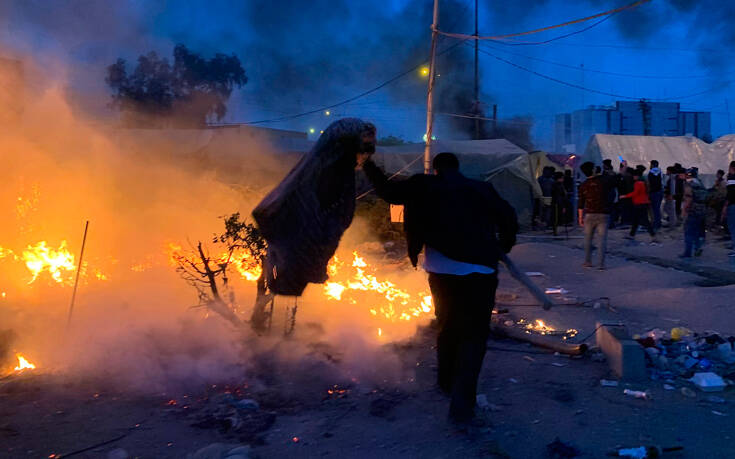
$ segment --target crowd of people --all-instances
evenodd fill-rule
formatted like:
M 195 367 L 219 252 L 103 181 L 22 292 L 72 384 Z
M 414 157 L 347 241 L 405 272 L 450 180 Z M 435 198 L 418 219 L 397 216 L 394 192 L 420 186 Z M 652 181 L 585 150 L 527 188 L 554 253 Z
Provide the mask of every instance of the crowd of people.
M 678 256 L 684 259 L 701 256 L 707 233 L 714 231 L 729 235 L 733 245 L 728 256 L 735 257 L 735 161 L 730 163 L 728 173 L 718 170 L 713 186 L 706 188 L 700 178 L 698 167 L 684 168 L 679 162 L 667 168 L 664 174 L 656 160 L 651 161 L 648 169 L 643 165 L 631 167 L 622 159 L 616 172 L 610 159 L 605 159 L 600 166 L 588 161 L 578 168 L 586 178 L 577 189 L 578 224 L 584 228 L 585 242 L 585 267 L 592 267 L 592 240 L 597 234 L 599 251 L 597 267 L 604 270 L 608 230 L 616 228 L 629 230 L 625 238 L 633 243 L 640 228 L 649 233 L 651 245 L 660 245 L 658 234 L 665 229 L 670 231 L 683 226 L 684 251 Z M 572 222 L 574 186 L 570 173 L 557 172 L 554 167 L 546 167 L 538 180 L 543 196 L 537 204 L 534 224 L 550 228 L 557 236 L 559 227 Z

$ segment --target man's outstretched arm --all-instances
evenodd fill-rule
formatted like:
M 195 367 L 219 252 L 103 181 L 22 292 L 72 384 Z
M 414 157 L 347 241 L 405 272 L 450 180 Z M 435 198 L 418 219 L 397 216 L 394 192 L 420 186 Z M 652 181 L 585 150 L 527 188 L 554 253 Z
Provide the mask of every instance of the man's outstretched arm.
M 409 194 L 409 185 L 408 181 L 390 181 L 386 175 L 372 160 L 368 159 L 364 163 L 362 167 L 373 186 L 378 196 L 390 204 L 396 204 L 401 205 L 406 204 Z

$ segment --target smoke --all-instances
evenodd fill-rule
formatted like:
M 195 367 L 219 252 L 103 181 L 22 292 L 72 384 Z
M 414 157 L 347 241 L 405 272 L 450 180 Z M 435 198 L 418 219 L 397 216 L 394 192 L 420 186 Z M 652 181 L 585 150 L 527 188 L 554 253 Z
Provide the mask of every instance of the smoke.
M 289 375 L 288 369 L 327 367 L 311 384 L 330 385 L 342 380 L 370 383 L 389 379 L 397 381 L 403 371 L 395 355 L 382 349 L 385 343 L 410 337 L 420 321 L 387 323 L 384 338 L 378 337 L 376 320 L 368 311 L 374 304 L 349 305 L 327 300 L 320 285 L 311 286 L 300 300 L 293 339 L 284 342 L 282 335 L 288 325 L 293 299 L 276 299 L 271 338 L 259 338 L 247 331 L 235 330 L 222 318 L 198 305 L 196 291 L 180 278 L 169 261 L 168 246 L 172 243 L 187 246 L 201 241 L 212 250 L 211 237 L 224 229 L 221 217 L 239 211 L 244 217 L 285 174 L 297 158 L 271 153 L 268 146 L 235 129 L 213 130 L 153 130 L 109 128 L 74 110 L 68 101 L 65 80 L 46 77 L 46 66 L 27 59 L 20 65 L 7 60 L 0 70 L 0 81 L 13 88 L 5 93 L 0 117 L 13 127 L 0 134 L 0 159 L 4 185 L 0 191 L 0 285 L 0 370 L 12 367 L 15 352 L 20 352 L 42 370 L 90 380 L 111 387 L 152 393 L 189 391 L 204 384 L 260 378 L 257 363 L 269 356 L 278 373 Z M 90 221 L 77 299 L 70 327 L 65 328 L 74 271 L 62 271 L 63 285 L 44 272 L 34 281 L 21 255 L 41 241 L 54 250 L 65 245 L 77 260 L 85 221 Z M 243 317 L 249 317 L 255 294 L 255 283 L 231 275 L 230 288 Z M 358 220 L 342 242 L 340 256 L 347 260 L 367 236 L 367 230 Z M 398 273 L 390 279 L 403 287 L 427 288 L 422 273 Z M 64 64 L 54 63 L 62 76 Z

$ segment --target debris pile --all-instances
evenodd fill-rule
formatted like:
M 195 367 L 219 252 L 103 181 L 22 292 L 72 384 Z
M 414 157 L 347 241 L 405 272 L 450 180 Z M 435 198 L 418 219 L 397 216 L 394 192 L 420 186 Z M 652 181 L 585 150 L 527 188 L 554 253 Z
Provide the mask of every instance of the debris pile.
M 676 327 L 669 332 L 659 329 L 653 329 L 642 335 L 633 337 L 645 348 L 646 360 L 652 380 L 660 380 L 670 384 L 676 379 L 681 379 L 689 381 L 702 391 L 709 392 L 724 390 L 727 385 L 734 385 L 735 375 L 735 337 L 724 338 L 717 333 L 711 332 L 699 334 L 682 327 Z

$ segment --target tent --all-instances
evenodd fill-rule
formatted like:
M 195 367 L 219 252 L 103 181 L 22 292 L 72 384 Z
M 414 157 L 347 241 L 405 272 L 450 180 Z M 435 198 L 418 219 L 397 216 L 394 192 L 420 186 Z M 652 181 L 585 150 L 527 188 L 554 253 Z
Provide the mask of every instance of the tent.
M 619 156 L 626 160 L 631 167 L 641 164 L 648 167 L 651 160 L 658 160 L 662 169 L 679 162 L 684 167 L 697 166 L 701 173 L 707 175 L 714 175 L 718 169 L 727 170 L 730 161 L 735 160 L 735 135 L 724 136 L 709 144 L 695 137 L 687 136 L 676 137 L 617 135 L 597 134 L 591 137 L 584 154 L 584 161 L 591 161 L 597 164 L 601 163 L 603 159 L 612 159 L 615 165 L 618 161 Z
M 508 201 L 516 210 L 521 225 L 530 226 L 533 210 L 533 199 L 542 195 L 537 181 L 535 171 L 539 163 L 544 161 L 541 157 L 530 155 L 524 150 L 504 139 L 491 139 L 493 140 L 433 141 L 432 146 L 432 156 L 441 152 L 452 152 L 459 157 L 461 172 L 467 177 L 492 183 L 502 197 Z M 388 173 L 407 176 L 423 172 L 423 160 L 424 144 L 409 144 L 400 146 L 378 147 L 373 160 Z

